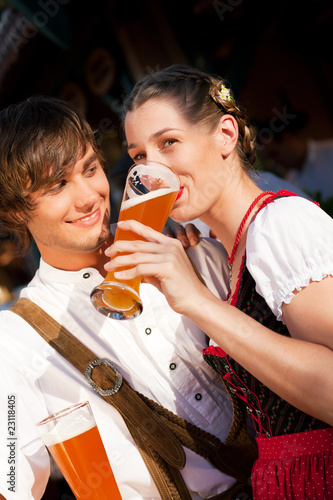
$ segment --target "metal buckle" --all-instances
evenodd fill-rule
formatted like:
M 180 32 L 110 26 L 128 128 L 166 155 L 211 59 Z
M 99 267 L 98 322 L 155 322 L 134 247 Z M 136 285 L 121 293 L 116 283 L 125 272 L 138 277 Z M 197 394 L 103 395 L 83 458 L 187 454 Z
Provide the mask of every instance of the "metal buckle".
M 97 359 L 89 363 L 85 371 L 85 376 L 92 388 L 100 394 L 100 395 L 105 396 L 113 395 L 118 392 L 122 385 L 123 378 L 119 371 L 115 367 L 112 363 L 105 359 Z M 113 388 L 103 390 L 96 385 L 92 379 L 91 375 L 93 370 L 97 366 L 101 365 L 105 365 L 109 367 L 116 375 L 116 379 L 115 384 Z

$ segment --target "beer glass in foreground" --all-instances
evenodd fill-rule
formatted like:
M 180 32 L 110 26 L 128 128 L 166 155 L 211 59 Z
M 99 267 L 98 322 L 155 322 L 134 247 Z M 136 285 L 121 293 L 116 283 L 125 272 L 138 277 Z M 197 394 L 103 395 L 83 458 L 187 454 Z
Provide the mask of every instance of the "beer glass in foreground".
M 97 427 L 88 401 L 71 406 L 40 421 L 37 425 L 41 437 L 61 471 L 77 500 L 122 500 Z
M 132 166 L 128 173 L 125 186 L 122 203 L 120 208 L 119 221 L 134 219 L 156 230 L 161 232 L 168 218 L 180 188 L 179 178 L 170 168 L 155 162 L 142 161 Z M 115 278 L 113 272 L 109 272 L 103 282 L 92 291 L 91 296 L 92 303 L 99 312 L 114 319 L 124 320 L 134 318 L 141 314 L 143 308 L 139 293 L 139 288 L 142 278 L 127 280 L 123 283 Z M 133 233 L 116 228 L 115 240 L 136 240 L 143 239 Z

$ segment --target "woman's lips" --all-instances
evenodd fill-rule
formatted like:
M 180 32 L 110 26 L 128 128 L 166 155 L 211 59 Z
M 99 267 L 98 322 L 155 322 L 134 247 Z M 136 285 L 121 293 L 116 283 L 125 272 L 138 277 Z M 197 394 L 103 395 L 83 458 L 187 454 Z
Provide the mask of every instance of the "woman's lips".
M 176 202 L 182 195 L 184 190 L 184 186 L 182 186 L 179 191 L 176 198 Z

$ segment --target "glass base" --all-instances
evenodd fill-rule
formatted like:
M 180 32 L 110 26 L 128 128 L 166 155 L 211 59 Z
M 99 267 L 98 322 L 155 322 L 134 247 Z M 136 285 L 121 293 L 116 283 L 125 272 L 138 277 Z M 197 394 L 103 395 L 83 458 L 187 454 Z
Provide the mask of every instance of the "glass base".
M 124 320 L 133 319 L 141 314 L 143 308 L 141 300 L 138 294 L 131 288 L 121 283 L 115 282 L 107 282 L 102 283 L 93 289 L 90 295 L 91 302 L 98 311 L 102 314 L 113 319 Z

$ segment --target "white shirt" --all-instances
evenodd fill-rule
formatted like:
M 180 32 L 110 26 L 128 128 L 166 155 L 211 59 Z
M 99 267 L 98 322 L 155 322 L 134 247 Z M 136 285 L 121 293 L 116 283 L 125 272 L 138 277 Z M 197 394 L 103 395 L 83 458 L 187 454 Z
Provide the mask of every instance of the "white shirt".
M 306 286 L 312 281 L 319 281 L 329 275 L 333 275 L 333 219 L 325 212 L 312 202 L 300 197 L 291 196 L 278 199 L 268 205 L 260 211 L 248 228 L 246 247 L 246 266 L 256 282 L 256 290 L 264 298 L 277 319 L 282 321 L 282 303 L 290 303 L 295 293 L 293 292 Z
M 64 326 L 99 357 L 108 359 L 116 366 L 133 388 L 166 407 L 189 421 L 224 440 L 227 436 L 232 420 L 232 406 L 218 375 L 203 361 L 202 350 L 205 346 L 205 334 L 189 320 L 172 311 L 167 304 L 164 296 L 152 286 L 142 283 L 140 291 L 144 306 L 143 313 L 136 320 L 118 321 L 107 318 L 96 311 L 90 303 L 89 293 L 102 279 L 101 275 L 92 267 L 75 273 L 58 270 L 41 261 L 39 270 L 29 286 L 22 291 L 21 296 L 30 298 Z M 78 402 L 88 400 L 91 404 L 96 421 L 123 499 L 128 500 L 156 500 L 160 498 L 156 488 L 121 416 L 94 391 L 79 372 L 51 347 L 22 319 L 10 311 L 1 311 L 0 360 L 1 383 L 0 388 L 1 414 L 0 447 L 0 492 L 8 500 L 41 499 L 49 477 L 49 458 L 34 425 L 47 416 Z M 214 469 L 206 460 L 186 449 L 187 462 L 182 474 L 194 500 L 214 495 L 230 486 L 235 480 Z M 223 298 L 226 294 L 227 271 L 225 251 L 219 242 L 203 240 L 197 247 L 189 249 L 189 254 L 214 294 Z M 7 426 L 7 398 L 13 393 L 16 401 L 15 492 L 10 492 L 7 475 L 10 471 Z
M 299 187 L 299 188 L 304 189 L 312 195 L 313 195 L 318 191 L 320 192 L 323 200 L 333 197 L 333 140 L 328 140 L 314 141 L 310 140 L 308 143 L 308 150 L 306 159 L 301 170 L 294 169 L 289 171 L 286 176 L 287 180 Z

